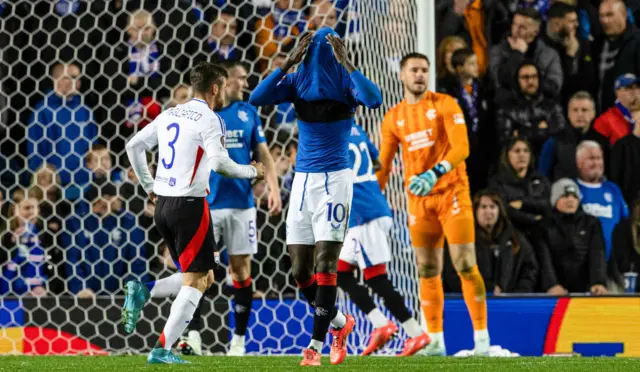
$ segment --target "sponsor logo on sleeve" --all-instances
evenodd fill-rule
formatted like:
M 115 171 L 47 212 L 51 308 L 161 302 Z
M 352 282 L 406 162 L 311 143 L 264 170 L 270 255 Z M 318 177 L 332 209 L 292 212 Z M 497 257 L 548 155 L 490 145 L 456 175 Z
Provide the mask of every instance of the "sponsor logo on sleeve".
M 453 118 L 454 124 L 465 124 L 465 122 L 464 115 L 460 113 L 457 113 L 453 115 Z

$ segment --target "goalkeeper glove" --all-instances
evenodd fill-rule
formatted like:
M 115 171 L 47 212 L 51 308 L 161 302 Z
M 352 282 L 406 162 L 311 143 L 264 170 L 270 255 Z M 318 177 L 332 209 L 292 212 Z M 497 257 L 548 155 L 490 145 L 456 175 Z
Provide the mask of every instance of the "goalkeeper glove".
M 435 184 L 439 178 L 447 172 L 447 167 L 441 163 L 439 163 L 431 169 L 419 175 L 415 175 L 410 178 L 409 191 L 413 194 L 417 196 L 426 196 L 432 189 Z

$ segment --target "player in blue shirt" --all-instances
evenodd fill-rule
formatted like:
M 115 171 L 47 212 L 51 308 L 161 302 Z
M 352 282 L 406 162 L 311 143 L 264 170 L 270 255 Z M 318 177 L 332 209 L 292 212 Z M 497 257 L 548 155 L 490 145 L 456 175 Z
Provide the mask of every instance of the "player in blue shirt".
M 599 144 L 594 141 L 587 140 L 580 143 L 577 148 L 576 153 L 576 160 L 579 178 L 576 180 L 583 196 L 581 201 L 583 210 L 588 214 L 598 218 L 600 220 L 606 249 L 606 260 L 608 261 L 611 255 L 613 230 L 618 223 L 629 215 L 628 208 L 620 189 L 616 184 L 604 178 L 604 168 L 603 153 Z
M 299 136 L 295 178 L 292 186 L 289 212 L 287 218 L 287 244 L 291 259 L 294 278 L 308 302 L 315 308 L 313 336 L 309 347 L 304 351 L 301 365 L 320 366 L 320 355 L 329 323 L 333 326 L 332 333 L 334 338 L 331 349 L 331 364 L 340 364 L 346 355 L 346 339 L 355 324 L 352 316 L 346 317 L 335 308 L 337 292 L 337 262 L 348 225 L 353 188 L 352 173 L 349 167 L 349 142 L 355 109 L 360 105 L 375 109 L 383 103 L 379 88 L 354 67 L 347 55 L 347 50 L 343 42 L 332 29 L 325 27 L 313 33 L 305 34 L 282 68 L 277 69 L 261 82 L 252 93 L 249 102 L 256 106 L 293 102 L 298 119 Z M 289 69 L 302 61 L 295 73 L 285 74 Z
M 353 273 L 357 266 L 362 270 L 366 285 L 382 298 L 386 306 L 400 322 L 410 338 L 420 337 L 426 334 L 404 304 L 404 300 L 394 288 L 386 273 L 386 264 L 391 261 L 391 253 L 388 240 L 393 223 L 391 211 L 385 198 L 380 189 L 375 173 L 380 167 L 378 160 L 378 151 L 361 128 L 355 124 L 352 126 L 349 146 L 350 152 L 350 163 L 354 175 L 353 198 L 348 230 L 338 263 L 338 284 L 350 297 L 355 304 L 363 311 L 374 327 L 367 347 L 361 355 L 369 355 L 381 348 L 397 334 L 399 328 L 383 314 L 375 305 L 367 289 L 357 283 Z

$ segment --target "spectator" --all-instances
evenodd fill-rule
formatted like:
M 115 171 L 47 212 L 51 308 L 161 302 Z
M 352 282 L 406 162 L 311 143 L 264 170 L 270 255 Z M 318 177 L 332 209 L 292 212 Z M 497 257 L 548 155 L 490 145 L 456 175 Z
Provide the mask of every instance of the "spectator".
M 2 242 L 3 249 L 7 249 L 10 253 L 11 260 L 3 267 L 0 283 L 0 293 L 22 296 L 20 295 L 44 296 L 47 292 L 46 255 L 39 238 L 40 229 L 38 228 L 39 214 L 38 201 L 33 198 L 25 198 L 18 202 L 10 223 L 10 232 L 4 235 Z
M 64 238 L 67 251 L 69 286 L 70 292 L 81 298 L 88 298 L 98 295 L 108 295 L 117 293 L 122 287 L 122 283 L 135 278 L 146 283 L 147 271 L 144 246 L 146 233 L 137 226 L 136 218 L 122 207 L 122 201 L 118 194 L 116 186 L 111 183 L 106 183 L 99 187 L 92 185 L 85 195 L 92 207 L 90 212 L 80 221 L 77 217 L 73 218 L 68 222 Z
M 174 88 L 172 92 L 170 100 L 167 104 L 165 108 L 166 109 L 174 107 L 180 104 L 183 104 L 187 102 L 191 99 L 192 95 L 191 87 L 186 84 L 180 84 Z
M 594 124 L 594 129 L 607 138 L 612 146 L 621 138 L 631 133 L 632 129 L 635 124 L 635 117 L 640 119 L 640 81 L 635 74 L 626 74 L 618 77 L 615 82 L 616 100 L 615 105 L 609 109 L 597 118 Z
M 563 77 L 561 61 L 556 51 L 539 38 L 541 19 L 539 13 L 530 7 L 516 10 L 513 20 L 510 34 L 500 43 L 492 47 L 490 51 L 490 62 L 489 73 L 495 87 L 495 97 L 499 98 L 518 88 L 514 84 L 518 72 L 524 60 L 532 61 L 538 67 L 541 93 L 551 98 L 555 98 L 559 94 L 563 84 Z
M 582 208 L 588 214 L 598 218 L 601 222 L 606 251 L 606 259 L 609 260 L 611 252 L 612 240 L 612 234 L 615 226 L 624 218 L 628 217 L 628 208 L 621 191 L 616 184 L 604 178 L 604 164 L 602 151 L 597 142 L 591 141 L 583 141 L 578 146 L 576 152 L 576 160 L 578 171 L 578 177 L 577 181 L 582 195 Z
M 525 233 L 533 231 L 550 212 L 548 201 L 550 189 L 549 181 L 535 170 L 532 165 L 531 147 L 526 140 L 519 138 L 512 138 L 508 142 L 501 156 L 498 172 L 489 182 L 489 189 L 500 195 L 507 205 L 507 215 L 515 228 Z
M 568 293 L 581 293 L 590 292 L 595 295 L 606 294 L 606 263 L 604 255 L 604 245 L 601 226 L 598 220 L 580 210 L 581 193 L 575 182 L 564 177 L 553 184 L 550 201 L 554 208 L 550 220 L 537 232 L 538 242 L 538 252 L 541 270 L 541 281 L 542 289 L 552 295 L 563 295 Z
M 213 61 L 236 60 L 243 58 L 243 52 L 237 48 L 236 40 L 238 28 L 237 20 L 234 14 L 226 12 L 220 12 L 217 16 L 214 22 L 212 23 L 209 37 L 204 43 L 202 49 L 207 56 L 201 60 Z M 199 61 L 194 61 L 195 66 Z
M 497 115 L 497 127 L 500 143 L 503 144 L 511 138 L 520 136 L 528 139 L 532 146 L 532 153 L 538 156 L 545 141 L 550 137 L 560 132 L 565 126 L 565 120 L 562 108 L 556 101 L 545 96 L 539 88 L 539 69 L 530 62 L 524 62 L 516 71 L 517 87 L 512 96 L 500 105 Z
M 454 84 L 445 84 L 437 89 L 456 98 L 464 113 L 469 138 L 470 156 L 466 159 L 467 169 L 472 194 L 486 187 L 490 163 L 499 154 L 488 150 L 496 148 L 494 125 L 492 118 L 492 97 L 483 83 L 479 80 L 478 61 L 472 49 L 467 48 L 454 51 L 451 63 L 455 70 L 457 79 Z
M 571 95 L 579 90 L 594 91 L 593 81 L 593 77 L 595 73 L 595 68 L 591 54 L 591 42 L 587 39 L 583 39 L 577 34 L 578 22 L 578 14 L 576 8 L 561 2 L 556 2 L 549 9 L 549 18 L 546 28 L 546 32 L 542 35 L 542 39 L 557 52 L 560 58 L 564 77 L 564 83 L 562 89 L 562 101 L 564 105 Z
M 597 95 L 599 112 L 606 110 L 614 104 L 614 95 L 611 89 L 614 85 L 614 79 L 628 72 L 640 76 L 640 33 L 627 19 L 627 13 L 623 0 L 605 0 L 600 3 L 599 15 L 604 34 L 594 42 L 593 54 L 597 68 L 597 77 L 599 82 Z
M 454 52 L 460 49 L 469 48 L 464 39 L 458 36 L 447 36 L 442 40 L 438 46 L 436 62 L 437 82 L 437 87 L 444 86 L 450 86 L 457 83 L 456 72 L 451 62 L 452 57 Z
M 613 247 L 612 256 L 609 265 L 609 271 L 611 279 L 620 287 L 624 289 L 625 285 L 624 280 L 624 274 L 628 272 L 633 272 L 638 273 L 640 269 L 640 193 L 631 206 L 631 216 L 626 218 L 616 225 L 613 234 Z M 640 286 L 636 284 L 636 288 L 635 293 L 640 292 Z
M 310 30 L 317 30 L 325 26 L 334 29 L 336 28 L 338 22 L 337 17 L 337 11 L 334 5 L 331 0 L 315 0 L 311 6 L 310 17 L 308 28 Z
M 592 123 L 596 115 L 595 106 L 595 102 L 592 96 L 586 91 L 579 91 L 574 94 L 569 101 L 568 106 L 568 120 L 570 125 L 565 127 L 562 131 L 555 136 L 548 139 L 543 146 L 538 165 L 538 171 L 547 177 L 553 182 L 561 178 L 576 178 L 578 174 L 575 155 L 578 144 L 584 140 L 592 140 L 598 142 L 603 149 L 607 150 L 609 146 L 608 140 L 603 136 L 594 130 Z M 608 151 L 604 151 L 605 159 L 608 159 Z
M 609 172 L 611 180 L 619 186 L 627 203 L 631 204 L 640 191 L 640 124 L 636 124 L 632 133 L 618 140 L 613 147 L 611 153 L 611 166 Z
M 54 90 L 47 93 L 43 100 L 37 104 L 29 122 L 27 137 L 28 141 L 27 148 L 29 168 L 34 171 L 46 163 L 52 164 L 59 172 L 62 184 L 66 188 L 65 197 L 69 199 L 77 199 L 80 195 L 80 188 L 87 184 L 88 180 L 85 173 L 81 172 L 83 166 L 81 157 L 97 139 L 98 129 L 93 120 L 93 115 L 91 109 L 83 104 L 83 98 L 79 94 L 81 70 L 76 64 L 57 63 L 52 67 L 51 74 L 54 81 Z
M 478 193 L 474 196 L 474 207 L 476 239 L 476 260 L 488 291 L 493 291 L 494 296 L 504 293 L 531 293 L 535 292 L 538 275 L 538 266 L 532 246 L 522 234 L 513 228 L 508 218 L 503 202 L 499 195 L 485 190 Z M 449 254 L 445 253 L 444 284 L 449 292 L 461 292 L 460 280 L 450 260 Z
M 307 21 L 303 11 L 304 0 L 275 0 L 271 13 L 262 19 L 258 19 L 255 26 L 255 36 L 256 50 L 260 60 L 260 71 L 264 71 L 268 64 L 269 59 L 278 52 L 286 52 L 288 48 L 292 48 L 296 37 L 302 34 L 305 29 Z
M 437 40 L 440 41 L 446 36 L 456 35 L 464 38 L 465 42 L 470 45 L 478 60 L 479 75 L 484 76 L 488 66 L 488 51 L 489 43 L 487 30 L 491 27 L 491 18 L 487 17 L 486 11 L 488 8 L 483 0 L 436 0 L 437 28 Z
M 121 182 L 123 177 L 122 170 L 114 166 L 113 159 L 113 155 L 109 149 L 105 146 L 100 144 L 94 144 L 86 155 L 85 160 L 87 169 L 90 173 L 91 183 L 99 186 L 106 183 L 111 182 L 117 183 Z

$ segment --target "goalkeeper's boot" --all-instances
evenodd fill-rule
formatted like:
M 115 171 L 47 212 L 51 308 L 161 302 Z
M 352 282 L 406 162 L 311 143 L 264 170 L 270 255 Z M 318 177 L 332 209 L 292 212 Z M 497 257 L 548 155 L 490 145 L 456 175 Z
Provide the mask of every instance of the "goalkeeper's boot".
M 389 321 L 388 324 L 382 327 L 374 329 L 371 334 L 369 343 L 365 350 L 362 352 L 362 356 L 366 356 L 370 355 L 381 348 L 395 337 L 397 336 L 399 328 L 391 321 Z
M 181 337 L 179 342 L 178 347 L 180 351 L 183 355 L 200 356 L 202 355 L 202 344 L 201 337 L 199 332 L 195 330 L 189 330 L 187 337 Z
M 127 281 L 124 288 L 125 300 L 122 311 L 122 322 L 127 333 L 131 333 L 135 330 L 136 324 L 140 316 L 141 311 L 150 297 L 150 293 L 144 284 L 137 280 Z
M 239 336 L 234 334 L 232 338 L 228 352 L 227 351 L 227 356 L 232 356 L 237 357 L 244 356 L 246 352 L 245 343 L 245 337 L 243 336 Z
M 489 356 L 490 340 L 488 333 L 488 331 L 476 331 L 474 337 L 475 344 L 474 353 L 475 356 Z
M 431 335 L 431 342 L 425 347 L 418 351 L 415 355 L 426 356 L 446 356 L 446 349 L 444 341 L 443 335 L 440 331 L 440 333 L 434 334 Z
M 347 338 L 352 331 L 355 325 L 355 321 L 352 315 L 346 315 L 346 321 L 345 326 L 340 329 L 333 329 L 330 331 L 333 336 L 333 341 L 331 346 L 330 355 L 330 362 L 335 365 L 340 364 L 345 358 L 347 354 Z
M 152 364 L 190 364 L 191 362 L 182 359 L 175 355 L 170 351 L 166 350 L 162 348 L 153 348 L 149 355 L 148 354 L 147 363 Z
M 422 333 L 421 335 L 416 337 L 407 339 L 404 346 L 400 356 L 411 356 L 415 354 L 426 347 L 431 343 L 431 340 L 427 333 Z
M 321 353 L 312 348 L 308 348 L 308 349 L 303 350 L 303 359 L 300 363 L 300 366 L 320 366 L 321 364 Z

